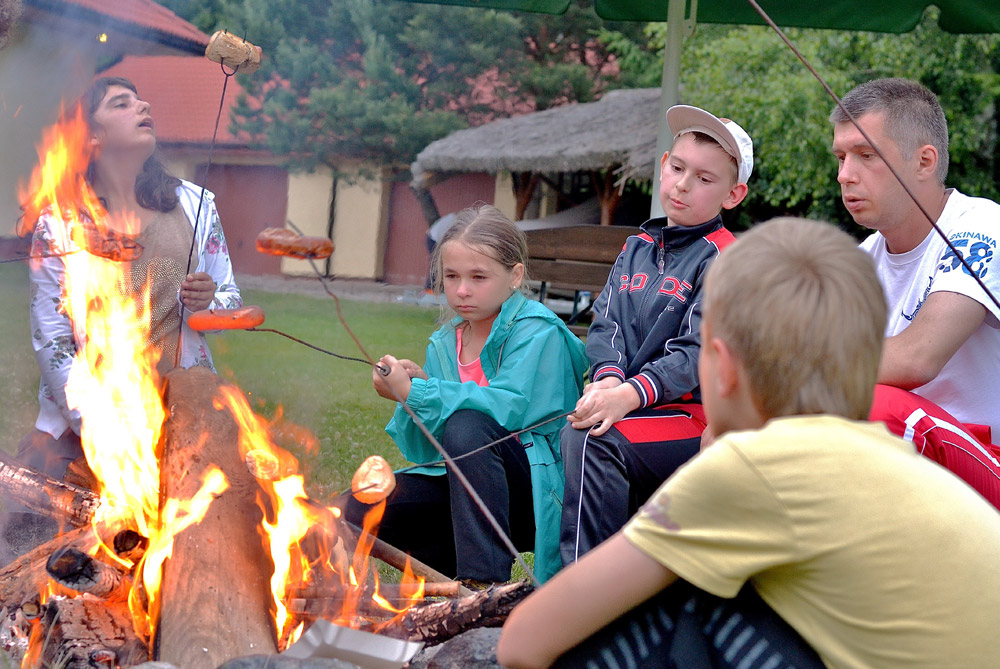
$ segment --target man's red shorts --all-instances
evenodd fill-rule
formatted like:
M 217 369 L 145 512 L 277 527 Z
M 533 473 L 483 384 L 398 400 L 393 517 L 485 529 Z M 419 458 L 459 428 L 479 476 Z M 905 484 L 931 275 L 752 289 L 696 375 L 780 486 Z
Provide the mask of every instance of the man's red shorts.
M 936 404 L 905 390 L 885 385 L 876 385 L 873 405 L 869 420 L 885 422 L 891 432 L 913 443 L 918 452 L 947 468 L 964 480 L 1000 510 L 1000 448 L 992 445 L 989 426 L 963 424 Z

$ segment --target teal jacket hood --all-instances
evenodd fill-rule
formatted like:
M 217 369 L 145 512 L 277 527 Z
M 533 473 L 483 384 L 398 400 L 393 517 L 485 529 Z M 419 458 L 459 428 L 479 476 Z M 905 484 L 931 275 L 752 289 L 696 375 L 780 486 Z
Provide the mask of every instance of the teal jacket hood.
M 479 357 L 489 387 L 459 381 L 455 328 L 463 321 L 458 317 L 431 334 L 424 367 L 429 379 L 413 379 L 406 404 L 437 440 L 441 437 L 445 423 L 454 412 L 464 409 L 478 410 L 488 415 L 508 431 L 515 432 L 573 409 L 582 392 L 584 376 L 589 366 L 582 343 L 548 307 L 516 292 L 504 302 Z M 566 420 L 554 420 L 519 436 L 531 466 L 532 488 L 536 527 L 535 550 L 535 573 L 542 582 L 555 573 L 560 565 L 558 541 L 564 479 L 558 437 Z M 443 475 L 445 471 L 440 455 L 401 406 L 398 406 L 386 429 L 406 458 L 414 463 L 432 465 L 418 469 L 417 473 Z

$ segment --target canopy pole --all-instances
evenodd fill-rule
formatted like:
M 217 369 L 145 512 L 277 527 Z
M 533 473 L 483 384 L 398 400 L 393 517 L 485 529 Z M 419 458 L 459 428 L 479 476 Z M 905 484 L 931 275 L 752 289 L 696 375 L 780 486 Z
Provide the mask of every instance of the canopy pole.
M 662 75 L 656 149 L 656 160 L 653 172 L 650 218 L 663 216 L 664 212 L 659 198 L 660 174 L 659 163 L 662 156 L 672 145 L 672 137 L 666 124 L 665 113 L 668 108 L 679 102 L 680 65 L 683 42 L 689 28 L 687 21 L 695 22 L 696 0 L 692 1 L 691 16 L 685 19 L 687 0 L 669 0 L 667 30 Z

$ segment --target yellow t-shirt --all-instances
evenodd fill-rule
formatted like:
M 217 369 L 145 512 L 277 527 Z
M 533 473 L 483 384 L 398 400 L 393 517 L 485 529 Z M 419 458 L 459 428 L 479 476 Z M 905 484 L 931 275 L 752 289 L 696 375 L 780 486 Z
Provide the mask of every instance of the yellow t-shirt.
M 733 597 L 748 579 L 763 599 L 816 649 L 829 667 L 985 667 L 1000 664 L 1000 514 L 956 476 L 916 453 L 911 445 L 891 435 L 882 424 L 854 422 L 831 416 L 801 416 L 772 420 L 760 430 L 729 433 L 683 467 L 662 486 L 623 531 L 631 543 L 687 581 L 717 596 Z

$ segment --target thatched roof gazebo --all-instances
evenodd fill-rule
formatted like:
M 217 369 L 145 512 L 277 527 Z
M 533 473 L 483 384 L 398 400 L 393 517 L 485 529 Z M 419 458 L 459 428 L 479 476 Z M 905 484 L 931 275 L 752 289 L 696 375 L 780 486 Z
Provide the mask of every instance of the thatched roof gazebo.
M 440 179 L 457 172 L 509 172 L 513 175 L 517 205 L 517 218 L 521 218 L 538 182 L 548 181 L 551 175 L 570 172 L 588 172 L 601 203 L 601 223 L 609 225 L 627 179 L 648 180 L 652 175 L 656 160 L 656 135 L 659 112 L 660 88 L 612 90 L 598 102 L 570 105 L 496 121 L 477 127 L 458 131 L 432 143 L 419 153 L 411 167 L 414 189 L 419 195 Z

